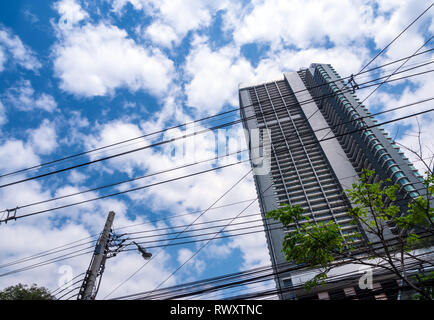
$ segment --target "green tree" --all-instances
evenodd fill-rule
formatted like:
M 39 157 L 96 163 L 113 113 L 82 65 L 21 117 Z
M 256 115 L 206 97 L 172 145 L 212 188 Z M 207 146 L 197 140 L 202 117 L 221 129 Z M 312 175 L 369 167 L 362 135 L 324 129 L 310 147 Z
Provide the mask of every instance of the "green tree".
M 44 287 L 39 287 L 35 284 L 28 288 L 28 285 L 24 285 L 20 283 L 20 284 L 8 287 L 1 291 L 0 292 L 0 300 L 53 300 L 54 298 L 49 292 L 49 290 Z
M 416 256 L 414 250 L 432 244 L 434 228 L 433 226 L 434 208 L 429 207 L 434 197 L 434 177 L 432 172 L 427 172 L 427 177 L 424 181 L 427 193 L 412 200 L 409 204 L 406 212 L 402 212 L 397 202 L 396 192 L 400 188 L 389 180 L 374 182 L 368 182 L 373 180 L 375 172 L 370 170 L 363 170 L 358 183 L 353 184 L 351 189 L 344 190 L 354 206 L 347 212 L 352 218 L 352 222 L 362 227 L 367 237 L 363 237 L 360 233 L 346 234 L 336 222 L 330 221 L 326 223 L 314 223 L 301 207 L 282 204 L 278 209 L 268 212 L 266 216 L 280 222 L 286 227 L 292 227 L 293 231 L 286 233 L 283 242 L 283 252 L 287 261 L 309 265 L 309 267 L 318 271 L 314 278 L 306 282 L 304 286 L 307 290 L 324 283 L 330 270 L 339 266 L 339 262 L 346 261 L 357 264 L 386 269 L 417 292 L 419 298 L 433 300 L 432 288 L 425 286 L 426 280 L 432 279 L 432 275 L 419 274 L 415 276 L 409 276 L 407 270 L 407 262 L 411 259 L 429 266 L 434 266 L 433 261 Z M 398 233 L 391 238 L 387 236 L 388 226 L 393 225 L 398 228 Z

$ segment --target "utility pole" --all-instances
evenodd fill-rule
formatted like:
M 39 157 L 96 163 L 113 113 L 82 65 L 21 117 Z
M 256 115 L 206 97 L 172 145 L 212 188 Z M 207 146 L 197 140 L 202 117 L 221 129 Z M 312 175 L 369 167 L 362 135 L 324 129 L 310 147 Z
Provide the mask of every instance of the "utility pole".
M 115 214 L 113 211 L 110 211 L 107 218 L 103 231 L 95 246 L 95 250 L 78 295 L 76 300 L 91 300 L 95 299 L 99 286 L 104 269 L 108 251 L 108 245 L 110 240 L 111 234 L 111 230 Z M 96 288 L 96 281 L 99 276 L 99 282 Z

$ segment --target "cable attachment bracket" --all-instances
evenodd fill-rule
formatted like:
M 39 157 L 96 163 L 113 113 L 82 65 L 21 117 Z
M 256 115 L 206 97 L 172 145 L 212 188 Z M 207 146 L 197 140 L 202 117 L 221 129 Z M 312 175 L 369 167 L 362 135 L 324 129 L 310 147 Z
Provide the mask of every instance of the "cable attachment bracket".
M 347 86 L 350 85 L 352 89 L 352 94 L 356 93 L 355 92 L 355 90 L 359 89 L 359 86 L 354 79 L 354 76 L 355 75 L 351 74 L 349 79 L 347 83 Z
M 122 239 L 120 238 L 124 235 L 117 235 L 113 233 L 112 232 L 111 237 L 111 238 L 108 244 L 107 253 L 107 259 L 117 256 L 117 254 L 121 252 L 126 245 L 125 242 L 128 239 Z
M 0 225 L 3 221 L 6 225 L 9 220 L 15 220 L 17 219 L 16 214 L 19 207 L 17 206 L 16 208 L 10 209 L 6 209 L 6 212 L 7 214 L 5 219 L 0 220 Z

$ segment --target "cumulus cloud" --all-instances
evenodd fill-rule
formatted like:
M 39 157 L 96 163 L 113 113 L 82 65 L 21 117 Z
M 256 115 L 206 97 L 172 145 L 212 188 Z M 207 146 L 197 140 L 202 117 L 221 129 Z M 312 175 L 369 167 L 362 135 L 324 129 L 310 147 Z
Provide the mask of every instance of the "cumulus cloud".
M 94 135 L 85 136 L 86 146 L 89 149 L 97 148 L 117 143 L 122 141 L 139 137 L 143 135 L 143 133 L 137 125 L 118 120 L 105 124 L 98 128 L 98 132 Z M 147 151 L 144 150 L 108 160 L 108 167 L 114 169 L 127 173 L 131 176 L 136 168 L 144 168 Z M 148 144 L 144 138 L 134 140 L 129 143 L 118 145 L 115 149 L 117 153 L 144 146 Z M 101 153 L 97 155 L 91 155 L 92 159 L 101 157 Z M 105 155 L 114 153 L 109 149 L 107 149 Z
M 434 154 L 434 145 L 431 132 L 432 133 L 434 129 L 434 118 L 431 112 L 415 117 L 411 117 L 398 122 L 387 125 L 386 128 L 392 138 L 396 138 L 397 142 L 401 145 L 401 149 L 405 154 L 414 164 L 420 173 L 424 173 L 427 169 L 423 162 L 413 153 L 406 148 L 408 148 L 420 154 L 419 141 L 418 137 L 420 134 L 420 140 L 422 148 L 422 156 L 427 162 Z M 432 88 L 434 85 L 434 80 L 429 73 L 424 75 L 400 81 L 392 86 L 388 86 L 385 91 L 378 93 L 375 106 L 376 108 L 385 110 L 417 102 L 429 98 L 433 98 Z M 432 108 L 432 100 L 413 105 L 408 108 L 399 109 L 379 117 L 382 121 L 402 117 Z M 419 72 L 426 71 L 432 68 L 429 65 L 417 70 Z M 393 90 L 393 87 L 399 85 L 405 88 L 401 90 Z M 400 75 L 401 76 L 414 72 L 414 70 Z M 424 61 L 427 57 L 423 57 Z
M 145 34 L 150 37 L 153 42 L 160 45 L 164 47 L 171 47 L 172 43 L 178 43 L 180 39 L 173 28 L 167 25 L 163 24 L 159 22 L 155 22 L 145 29 Z
M 218 112 L 227 105 L 238 106 L 237 90 L 239 82 L 260 82 L 281 78 L 283 72 L 297 70 L 314 62 L 331 63 L 342 76 L 357 72 L 372 55 L 373 49 L 380 49 L 402 30 L 427 4 L 416 0 L 400 2 L 386 0 L 376 3 L 369 1 L 310 1 L 254 0 L 250 2 L 208 1 L 178 1 L 112 0 L 112 10 L 120 14 L 106 19 L 101 11 L 96 15 L 83 9 L 77 0 L 62 0 L 53 5 L 59 19 L 54 25 L 58 39 L 52 48 L 55 74 L 63 90 L 78 97 L 114 96 L 118 89 L 127 89 L 132 93 L 143 91 L 156 95 L 162 109 L 134 123 L 130 117 L 105 122 L 101 119 L 94 123 L 90 115 L 74 111 L 68 112 L 68 135 L 61 137 L 61 143 L 92 149 L 161 129 L 184 120 Z M 147 216 L 132 212 L 131 207 L 143 208 L 153 216 L 184 213 L 207 208 L 250 168 L 249 163 L 232 167 L 130 193 L 121 198 L 111 198 L 68 208 L 7 225 L 6 232 L 0 234 L 0 260 L 4 261 L 99 233 L 109 210 L 116 211 L 115 227 L 146 222 Z M 213 133 L 190 138 L 198 148 L 193 151 L 182 144 L 169 144 L 116 158 L 81 171 L 72 171 L 52 189 L 35 181 L 0 191 L 0 203 L 9 208 L 22 204 L 86 190 L 97 174 L 103 181 L 108 173 L 113 178 L 126 175 L 133 177 L 170 168 L 215 156 L 216 141 Z M 169 285 L 203 274 L 210 263 L 223 263 L 235 253 L 242 263 L 233 268 L 246 269 L 270 264 L 264 232 L 212 242 L 188 266 L 165 285 Z M 43 120 L 36 129 L 27 129 L 28 139 L 2 142 L 0 146 L 0 171 L 7 172 L 39 163 L 39 156 L 55 151 L 58 132 L 53 121 Z M 179 250 L 174 248 L 170 255 L 164 251 L 145 270 L 110 297 L 153 289 L 198 248 L 194 245 Z M 2 95 L 4 108 L 0 102 L 0 124 L 6 122 L 5 107 L 28 111 L 40 108 L 53 111 L 58 106 L 51 95 L 36 92 L 29 81 L 22 81 Z M 98 297 L 102 298 L 144 263 L 139 253 L 123 253 L 108 262 Z M 394 107 L 431 95 L 432 80 L 427 77 L 400 82 L 401 91 L 377 93 L 376 105 Z M 0 38 L 0 72 L 16 54 L 16 64 L 31 70 L 37 70 L 38 64 L 35 54 L 10 32 Z M 38 284 L 57 287 L 60 263 L 0 280 L 0 286 L 38 279 Z M 422 31 L 415 26 L 375 62 L 398 58 L 410 53 L 423 43 Z M 135 28 L 148 43 L 165 48 L 145 47 L 120 25 L 114 25 L 120 15 L 130 9 L 142 11 L 149 19 Z M 113 189 L 120 191 L 193 173 L 212 168 L 217 162 L 210 162 L 119 186 Z M 253 176 L 249 176 L 215 206 L 224 205 L 256 197 Z M 202 222 L 233 217 L 246 207 L 247 202 L 223 208 L 212 208 L 197 221 Z M 90 155 L 91 159 L 145 145 L 165 138 L 155 135 Z M 80 201 L 87 201 L 105 192 L 90 192 L 31 208 L 27 212 Z M 215 18 L 220 9 L 223 19 L 222 38 L 229 41 L 222 46 L 207 37 L 209 25 L 215 27 L 220 23 Z M 410 129 L 398 137 L 400 143 L 418 147 L 414 136 L 418 123 L 410 119 L 403 123 Z M 246 147 L 242 130 L 235 129 L 227 133 L 232 152 Z M 424 144 L 431 148 L 432 116 L 420 117 Z M 67 262 L 76 275 L 86 270 L 91 256 L 84 256 Z M 243 55 L 245 44 L 256 44 L 261 52 L 257 60 Z M 198 214 L 182 216 L 159 227 L 189 224 Z M 136 112 L 132 105 L 142 106 L 142 102 L 134 102 L 134 96 L 119 100 L 125 101 L 123 111 Z M 171 50 L 189 36 L 188 52 Z M 256 202 L 244 214 L 257 214 L 249 219 L 260 219 L 258 206 Z M 176 129 L 167 133 L 166 138 L 182 136 L 186 131 Z M 181 62 L 181 66 L 175 66 L 162 50 Z M 182 73 L 182 85 L 174 86 L 177 72 Z M 226 164 L 237 160 L 229 157 L 218 164 Z M 233 225 L 224 234 L 237 234 Z M 393 117 L 408 114 L 403 110 L 395 113 Z M 145 229 L 153 230 L 157 225 L 149 224 Z M 183 106 L 188 106 L 189 116 L 184 113 Z M 9 238 L 20 238 L 11 244 Z M 236 222 L 248 222 L 247 217 Z M 139 227 L 127 230 L 144 230 Z M 205 129 L 197 125 L 196 130 Z
M 191 259 L 186 265 L 186 270 L 188 270 L 188 273 L 193 273 L 195 277 L 196 276 L 200 275 L 204 270 L 206 266 L 206 264 L 203 260 L 197 259 Z M 185 263 L 193 256 L 194 252 L 188 249 L 184 248 L 183 248 L 179 250 L 178 251 L 178 257 L 177 259 L 179 264 L 183 264 Z
M 172 81 L 174 73 L 173 64 L 162 52 L 156 49 L 147 49 L 136 44 L 134 40 L 130 39 L 125 31 L 114 26 L 102 24 L 95 25 L 86 25 L 80 28 L 76 28 L 65 34 L 63 41 L 54 47 L 54 69 L 61 82 L 60 87 L 64 90 L 77 95 L 89 97 L 113 94 L 115 89 L 125 87 L 132 91 L 145 90 L 157 95 L 163 94 L 168 88 Z
M 19 37 L 15 35 L 10 31 L 0 26 L 0 71 L 4 70 L 6 61 L 10 61 L 12 65 L 13 64 L 17 64 L 26 69 L 34 71 L 38 70 L 41 66 L 41 64 L 36 57 L 33 51 L 29 47 L 25 46 Z
M 177 39 L 171 40 L 179 43 L 190 30 L 194 30 L 201 26 L 207 26 L 211 21 L 211 14 L 210 9 L 211 9 L 206 1 L 195 1 L 187 0 L 189 1 L 176 0 L 174 1 L 152 1 L 151 4 L 158 17 L 153 25 L 148 30 L 154 41 L 162 43 L 168 35 L 164 33 L 158 34 L 152 32 L 156 27 L 164 25 L 175 33 L 176 33 Z
M 283 72 L 298 70 L 303 67 L 308 67 L 312 62 L 323 63 L 331 63 L 343 76 L 358 72 L 362 65 L 364 58 L 368 56 L 369 51 L 365 48 L 359 47 L 342 46 L 330 48 L 312 48 L 300 50 L 286 50 L 282 48 L 269 52 L 255 67 L 244 57 L 240 53 L 236 47 L 229 45 L 213 51 L 205 38 L 197 38 L 192 49 L 187 57 L 184 68 L 187 79 L 185 90 L 187 97 L 187 105 L 194 108 L 199 115 L 216 113 L 226 105 L 238 106 L 238 85 L 244 82 L 251 83 L 275 80 L 283 78 Z
M 73 171 L 69 174 L 68 179 L 68 181 L 73 184 L 80 184 L 84 182 L 87 178 L 88 177 L 84 174 L 77 171 Z
M 213 114 L 217 112 L 226 104 L 237 105 L 237 91 L 239 83 L 250 80 L 254 77 L 253 69 L 250 63 L 244 58 L 239 56 L 237 49 L 232 47 L 224 47 L 215 51 L 211 50 L 207 42 L 202 38 L 198 38 L 186 61 L 185 68 L 185 74 L 190 79 L 185 86 L 185 92 L 188 98 L 187 105 L 196 109 L 199 114 Z
M 44 110 L 48 112 L 53 112 L 57 107 L 57 103 L 51 95 L 44 93 L 36 93 L 29 80 L 21 80 L 14 86 L 8 89 L 6 93 L 6 100 L 13 106 L 17 109 L 21 111 L 30 111 L 36 109 L 40 109 Z
M 137 204 L 146 204 L 154 214 L 168 210 L 173 214 L 179 214 L 200 209 L 204 210 L 217 200 L 233 183 L 249 170 L 249 164 L 244 164 L 160 185 L 126 194 L 130 200 Z M 115 163 L 110 161 L 108 165 L 112 170 L 131 173 L 134 169 L 138 172 L 152 173 L 200 160 L 213 158 L 216 154 L 215 134 L 198 135 L 180 147 L 181 152 L 174 155 L 169 151 L 175 146 L 171 145 L 165 145 L 159 150 L 154 149 L 118 158 Z M 265 244 L 260 237 L 246 238 L 242 241 L 236 242 L 228 241 L 217 245 L 213 243 L 203 250 L 206 257 L 215 259 L 217 252 L 225 252 L 227 258 L 236 248 L 241 251 L 246 260 L 245 267 L 267 264 L 269 260 Z M 91 143 L 96 146 L 116 142 L 120 136 L 127 138 L 137 136 L 141 133 L 136 126 L 130 123 L 114 122 L 109 125 L 99 128 L 99 133 L 88 138 Z M 118 187 L 120 191 L 190 174 L 195 172 L 211 168 L 216 163 L 212 161 L 191 167 L 187 167 L 167 173 L 126 184 Z M 252 181 L 252 177 L 248 177 L 223 199 L 215 205 L 218 206 L 254 198 L 255 193 Z M 233 217 L 246 206 L 246 202 L 229 208 L 212 209 L 196 222 L 204 222 L 213 220 Z M 242 130 L 230 130 L 224 134 L 230 139 L 238 141 L 232 144 L 229 153 L 245 147 L 244 138 Z M 206 264 L 206 259 L 202 260 L 195 258 L 191 266 L 198 274 Z M 191 223 L 198 215 L 182 216 L 177 220 L 176 224 Z M 167 138 L 180 136 L 191 131 L 171 130 Z M 244 214 L 257 214 L 259 219 L 259 208 L 255 203 Z M 178 262 L 193 252 L 189 249 L 178 252 Z M 234 155 L 222 160 L 219 164 L 228 164 L 238 161 Z M 195 127 L 196 132 L 204 129 L 201 127 Z M 237 233 L 229 228 L 227 233 Z M 192 148 L 188 146 L 189 142 L 196 148 Z M 251 254 L 250 250 L 256 250 L 255 254 Z M 181 273 L 188 277 L 193 275 Z M 213 229 L 216 233 L 220 228 Z M 184 156 L 186 151 L 190 156 Z M 190 234 L 201 233 L 197 231 Z
M 0 146 L 0 169 L 2 172 L 6 172 L 19 169 L 38 164 L 39 162 L 39 157 L 35 153 L 33 149 L 20 140 L 8 140 L 1 145 Z M 13 159 L 13 161 L 10 160 Z
M 129 2 L 135 10 L 142 10 L 153 17 L 152 23 L 146 28 L 145 33 L 154 43 L 166 47 L 171 47 L 173 44 L 178 45 L 186 35 L 190 32 L 210 25 L 212 18 L 219 10 L 224 10 L 227 6 L 228 1 L 217 1 L 203 0 L 199 1 L 191 0 L 170 0 L 158 1 L 154 0 L 150 1 L 136 0 L 115 0 L 112 5 L 113 11 L 120 13 Z
M 4 106 L 2 102 L 0 100 L 0 126 L 6 123 L 7 122 L 6 111 Z
M 378 2 L 378 15 L 375 22 L 372 35 L 378 48 L 381 48 L 385 46 L 427 8 L 428 3 L 421 1 L 413 0 L 397 2 L 397 1 L 384 0 Z M 407 30 L 403 36 L 409 38 L 400 43 L 404 43 L 414 37 L 420 38 L 419 29 L 424 21 L 428 21 L 434 17 L 434 12 L 430 9 L 418 22 L 418 23 Z M 395 50 L 399 48 L 405 49 L 406 46 L 400 46 L 399 43 L 397 45 L 393 45 L 391 49 Z
M 127 88 L 132 91 L 144 90 L 156 95 L 161 95 L 166 92 L 172 81 L 174 74 L 173 62 L 157 49 L 142 47 L 129 37 L 126 31 L 112 25 L 101 22 L 95 25 L 89 23 L 79 26 L 77 22 L 82 21 L 87 16 L 83 10 L 78 8 L 76 2 L 66 1 L 69 5 L 73 2 L 73 10 L 69 6 L 63 7 L 58 4 L 57 8 L 61 18 L 68 17 L 74 22 L 69 28 L 64 29 L 60 28 L 59 35 L 59 42 L 53 47 L 54 65 L 55 74 L 60 80 L 61 89 L 79 96 L 91 97 L 113 94 L 116 88 Z
M 232 4 L 225 14 L 225 28 L 233 31 L 234 41 L 240 45 L 247 43 L 260 42 L 270 43 L 274 46 L 281 44 L 303 49 L 315 46 L 327 46 L 331 43 L 338 46 L 364 41 L 382 31 L 381 37 L 386 38 L 392 34 L 396 35 L 395 30 L 384 30 L 384 21 L 379 21 L 375 12 L 375 7 L 374 3 L 359 0 L 353 1 L 347 0 L 336 2 L 332 0 L 320 1 L 311 0 L 307 1 L 297 0 L 293 1 L 275 0 L 268 1 L 253 1 L 244 8 L 237 4 Z M 419 2 L 418 7 L 425 6 L 418 1 L 410 1 L 414 3 Z M 399 28 L 405 23 L 401 20 Z M 413 13 L 419 10 L 412 8 Z M 395 1 L 395 6 L 399 5 Z
M 6 60 L 6 55 L 1 46 L 0 48 L 0 72 L 4 70 L 4 63 L 5 63 L 7 59 Z
M 87 12 L 83 10 L 79 4 L 74 0 L 63 0 L 55 3 L 54 6 L 55 10 L 57 10 L 61 17 L 60 18 L 58 24 L 60 28 L 70 28 L 79 22 L 85 19 L 89 16 Z
M 48 121 L 50 120 L 45 119 L 38 128 L 30 131 L 29 141 L 36 152 L 40 154 L 48 154 L 52 152 L 58 145 L 57 141 L 56 128 L 53 122 Z

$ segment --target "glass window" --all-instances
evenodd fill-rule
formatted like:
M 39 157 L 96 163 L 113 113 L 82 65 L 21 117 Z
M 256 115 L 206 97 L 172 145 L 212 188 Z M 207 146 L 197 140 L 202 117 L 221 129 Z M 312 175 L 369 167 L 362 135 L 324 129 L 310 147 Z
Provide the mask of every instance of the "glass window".
M 398 172 L 395 176 L 396 179 L 403 177 L 404 177 L 404 173 L 400 172 Z M 393 167 L 396 168 L 398 171 L 398 168 L 397 167 Z
M 414 187 L 412 185 L 408 185 L 404 187 L 405 190 L 409 192 L 409 191 L 413 191 L 414 189 Z
M 395 167 L 390 168 L 390 170 L 392 173 L 398 171 L 399 169 L 399 167 L 397 166 L 393 166 Z
M 403 185 L 410 182 L 407 178 L 403 178 L 405 179 L 401 179 L 399 182 L 399 184 Z M 398 172 L 397 176 L 399 174 Z M 404 174 L 401 175 L 404 176 Z

